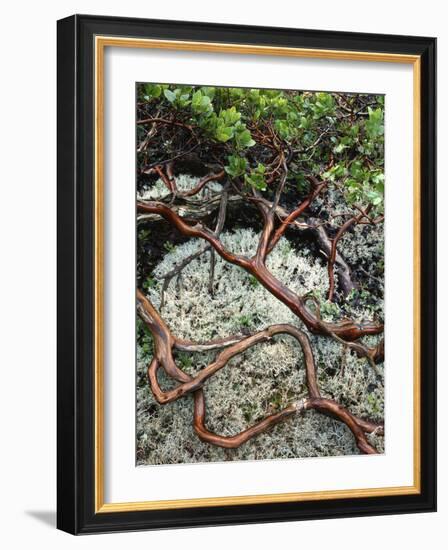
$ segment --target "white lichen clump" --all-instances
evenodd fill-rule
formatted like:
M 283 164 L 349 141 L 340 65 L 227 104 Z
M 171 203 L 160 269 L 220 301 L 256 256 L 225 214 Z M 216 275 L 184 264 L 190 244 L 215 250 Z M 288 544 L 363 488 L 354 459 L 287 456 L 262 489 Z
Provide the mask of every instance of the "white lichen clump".
M 182 338 L 203 341 L 216 337 L 223 337 L 237 333 L 244 327 L 253 331 L 260 330 L 273 323 L 298 323 L 295 315 L 251 276 L 243 270 L 217 258 L 214 281 L 214 297 L 208 293 L 210 255 L 207 251 L 203 256 L 189 264 L 182 272 L 179 284 L 173 281 L 166 292 L 166 305 L 162 312 L 163 317 L 175 334 Z M 307 257 L 293 251 L 287 240 L 282 240 L 268 259 L 267 265 L 273 275 L 286 284 L 292 291 L 306 293 L 329 286 L 326 268 L 317 263 L 311 267 Z M 232 234 L 226 233 L 220 238 L 226 247 L 236 253 L 251 256 L 255 253 L 259 237 L 250 229 L 241 229 Z M 183 260 L 203 246 L 203 243 L 195 240 L 187 242 L 165 257 L 153 274 L 158 281 Z M 149 294 L 154 306 L 160 307 L 160 287 L 150 289 Z
M 193 402 L 191 395 L 165 406 L 157 405 L 146 381 L 146 371 L 150 356 L 138 347 L 137 435 L 138 441 L 137 464 L 159 464 L 249 459 L 263 459 L 358 454 L 352 433 L 340 422 L 313 411 L 292 418 L 234 450 L 226 450 L 200 442 L 192 427 Z M 290 323 L 307 330 L 292 312 L 245 271 L 222 260 L 217 255 L 212 296 L 209 292 L 210 252 L 206 252 L 182 270 L 181 276 L 172 280 L 166 292 L 162 316 L 174 334 L 179 337 L 199 342 L 240 333 L 251 333 L 277 323 Z M 221 435 L 235 434 L 270 414 L 306 396 L 307 392 L 301 348 L 293 338 L 281 335 L 268 343 L 260 344 L 233 359 L 225 368 L 208 380 L 204 387 L 207 406 L 207 426 Z M 322 394 L 337 400 L 355 414 L 379 421 L 383 419 L 383 389 L 368 364 L 330 338 L 310 335 Z M 270 255 L 267 264 L 273 275 L 298 294 L 312 293 L 324 297 L 328 289 L 328 277 L 326 265 L 309 254 L 308 249 L 296 250 L 287 239 L 282 239 Z M 154 305 L 159 308 L 163 276 L 184 259 L 205 245 L 202 241 L 192 240 L 167 253 L 154 272 L 156 283 L 147 292 Z M 226 247 L 235 252 L 250 256 L 256 252 L 259 236 L 249 229 L 240 229 L 232 233 L 225 233 L 220 237 Z M 208 364 L 217 353 L 178 354 L 178 365 L 192 375 Z M 358 309 L 352 313 L 356 319 L 368 318 L 370 313 Z M 372 436 L 371 441 L 381 451 L 383 438 Z M 173 387 L 162 372 L 160 379 L 162 387 Z M 328 309 L 327 318 L 336 317 L 337 306 Z

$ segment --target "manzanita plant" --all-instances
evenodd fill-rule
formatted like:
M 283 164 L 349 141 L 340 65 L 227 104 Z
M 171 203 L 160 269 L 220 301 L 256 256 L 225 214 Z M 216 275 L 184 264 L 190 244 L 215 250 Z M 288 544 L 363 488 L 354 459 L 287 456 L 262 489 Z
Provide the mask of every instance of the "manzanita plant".
M 156 400 L 163 404 L 179 399 L 188 394 L 194 394 L 194 429 L 202 440 L 214 445 L 234 448 L 295 413 L 312 409 L 336 418 L 349 427 L 361 452 L 375 453 L 377 449 L 369 442 L 368 433 L 383 433 L 383 426 L 355 416 L 335 400 L 321 395 L 308 333 L 335 340 L 361 357 L 379 375 L 376 366 L 384 360 L 384 341 L 370 347 L 364 340 L 368 335 L 381 335 L 384 323 L 377 318 L 360 322 L 346 317 L 332 322 L 325 320 L 325 313 L 331 312 L 359 287 L 351 270 L 338 249 L 338 243 L 358 225 L 376 227 L 384 221 L 384 97 L 376 95 L 154 84 L 139 84 L 137 98 L 137 154 L 138 188 L 143 189 L 161 180 L 167 193 L 161 200 L 139 200 L 137 205 L 139 228 L 142 238 L 149 241 L 148 222 L 163 221 L 165 233 L 176 234 L 178 239 L 198 238 L 205 245 L 167 274 L 164 288 L 191 261 L 210 251 L 210 292 L 213 292 L 214 254 L 246 271 L 255 284 L 260 284 L 293 312 L 298 325 L 273 325 L 253 334 L 244 332 L 221 339 L 198 343 L 177 339 L 144 292 L 151 286 L 153 261 L 138 247 L 138 313 L 153 337 L 153 358 L 148 371 L 149 382 Z M 221 436 L 210 431 L 205 424 L 204 383 L 234 357 L 260 342 L 268 340 L 279 334 L 287 334 L 294 337 L 303 350 L 306 366 L 308 393 L 307 397 L 264 419 L 236 436 Z M 267 259 L 281 238 L 290 235 L 299 240 L 306 234 L 314 239 L 327 264 L 329 287 L 324 300 L 308 294 L 296 294 L 269 271 Z M 259 245 L 253 257 L 237 254 L 226 248 L 219 236 L 229 215 L 258 219 Z M 175 350 L 188 355 L 211 349 L 221 350 L 216 360 L 193 377 L 182 368 L 185 362 L 175 360 Z M 175 181 L 180 173 L 198 174 L 201 178 L 191 190 L 181 190 Z M 165 391 L 160 388 L 157 377 L 160 368 L 178 384 L 174 389 Z M 334 195 L 343 206 L 343 210 L 334 210 Z M 240 322 L 245 329 L 251 324 Z

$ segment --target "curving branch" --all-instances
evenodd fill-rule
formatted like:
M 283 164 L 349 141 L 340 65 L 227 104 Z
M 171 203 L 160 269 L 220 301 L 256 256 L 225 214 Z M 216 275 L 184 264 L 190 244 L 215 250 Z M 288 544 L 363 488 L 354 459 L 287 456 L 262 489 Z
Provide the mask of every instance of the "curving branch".
M 214 181 L 221 180 L 225 175 L 224 169 L 220 172 L 208 175 L 203 178 L 190 190 L 182 192 L 177 192 L 179 196 L 184 197 L 190 197 L 195 195 L 199 193 L 209 182 Z
M 199 238 L 207 241 L 223 259 L 244 269 L 252 275 L 269 291 L 288 307 L 293 313 L 299 317 L 313 334 L 320 334 L 329 336 L 335 334 L 344 340 L 351 341 L 356 340 L 366 335 L 380 334 L 383 330 L 383 325 L 373 322 L 359 323 L 349 320 L 344 320 L 338 323 L 327 323 L 307 308 L 304 298 L 296 294 L 280 281 L 273 276 L 266 267 L 264 261 L 264 255 L 266 251 L 266 242 L 269 238 L 272 221 L 262 236 L 262 245 L 252 259 L 230 252 L 210 229 L 198 222 L 192 225 L 187 222 L 168 206 L 161 202 L 155 201 L 144 202 L 140 201 L 137 204 L 137 212 L 144 214 L 157 214 L 168 220 L 182 235 Z
M 382 432 L 382 426 L 356 417 L 334 400 L 324 398 L 320 395 L 312 350 L 308 336 L 304 332 L 289 324 L 273 325 L 251 336 L 240 336 L 217 340 L 202 344 L 196 344 L 180 340 L 173 336 L 161 317 L 146 296 L 138 289 L 137 294 L 137 309 L 141 318 L 149 329 L 154 339 L 154 356 L 148 368 L 148 377 L 152 392 L 158 403 L 166 404 L 192 393 L 194 394 L 194 428 L 200 439 L 211 444 L 227 448 L 235 448 L 294 414 L 303 413 L 307 410 L 314 410 L 333 417 L 347 425 L 354 435 L 358 447 L 362 453 L 373 454 L 378 451 L 368 442 L 365 433 Z M 231 359 L 260 343 L 268 341 L 278 334 L 290 335 L 300 344 L 304 358 L 308 396 L 300 401 L 292 403 L 278 413 L 269 416 L 249 428 L 234 436 L 229 437 L 217 435 L 206 428 L 206 408 L 203 388 L 206 381 L 220 370 L 226 366 Z M 187 374 L 177 366 L 173 357 L 173 349 L 196 351 L 206 349 L 214 349 L 224 347 L 215 360 L 193 377 Z M 164 392 L 158 382 L 157 373 L 161 366 L 171 378 L 180 383 L 174 389 Z
M 280 225 L 274 234 L 269 244 L 269 252 L 273 249 L 283 235 L 289 225 L 293 223 L 310 205 L 319 194 L 326 186 L 327 182 L 320 182 L 315 178 L 311 176 L 307 176 L 312 185 L 312 190 L 308 196 L 302 201 L 300 205 L 285 218 L 282 221 Z
M 334 266 L 337 266 L 338 280 L 339 285 L 344 295 L 347 296 L 352 290 L 357 288 L 358 285 L 353 281 L 351 269 L 337 249 L 336 250 L 334 261 Z M 329 259 L 332 249 L 332 240 L 330 239 L 324 226 L 316 224 L 316 226 L 312 229 L 316 239 L 323 252 Z
M 334 292 L 334 266 L 336 261 L 337 249 L 337 244 L 340 239 L 348 229 L 360 222 L 363 218 L 368 217 L 368 214 L 371 209 L 370 205 L 364 212 L 362 209 L 360 214 L 349 219 L 340 227 L 332 241 L 330 254 L 328 262 L 329 285 L 328 300 L 333 302 Z
M 235 154 L 234 145 L 210 137 L 209 130 L 205 131 L 200 118 L 190 109 L 177 109 L 163 100 L 138 104 L 137 124 L 144 139 L 137 147 L 139 184 L 143 184 L 147 176 L 161 178 L 168 192 L 163 200 L 137 201 L 137 223 L 165 220 L 183 236 L 205 240 L 198 251 L 181 261 L 162 277 L 161 308 L 168 285 L 192 260 L 210 251 L 209 294 L 213 295 L 216 254 L 229 263 L 246 271 L 292 312 L 312 334 L 329 337 L 364 358 L 379 377 L 376 364 L 384 360 L 384 339 L 372 348 L 362 342 L 361 337 L 383 333 L 383 325 L 374 321 L 358 323 L 350 318 L 331 323 L 322 319 L 319 302 L 311 296 L 297 294 L 271 273 L 266 264 L 268 257 L 288 229 L 307 231 L 305 237 L 312 236 L 327 259 L 329 285 L 328 300 L 333 301 L 335 294 L 335 272 L 337 268 L 339 288 L 345 296 L 357 285 L 350 268 L 337 250 L 338 243 L 345 233 L 356 224 L 376 225 L 385 219 L 377 208 L 354 205 L 356 212 L 327 212 L 325 205 L 325 194 L 331 184 L 341 190 L 341 183 L 324 180 L 322 174 L 332 168 L 337 160 L 332 141 L 337 131 L 337 121 L 348 118 L 352 123 L 358 115 L 365 116 L 368 103 L 336 96 L 336 110 L 334 120 L 329 123 L 324 116 L 315 123 L 316 137 L 306 148 L 301 142 L 301 134 L 284 139 L 276 126 L 275 116 L 262 117 L 255 122 L 250 116 L 244 122 L 254 142 L 253 147 L 236 153 L 246 159 L 245 168 L 239 176 L 231 178 L 224 169 L 230 154 Z M 355 416 L 339 403 L 320 394 L 312 349 L 307 333 L 290 324 L 275 324 L 253 334 L 233 335 L 204 342 L 195 342 L 174 336 L 160 314 L 143 293 L 137 290 L 137 312 L 153 336 L 154 354 L 147 373 L 149 384 L 157 402 L 164 405 L 189 395 L 194 397 L 193 429 L 202 441 L 225 448 L 234 448 L 297 414 L 305 414 L 311 410 L 331 417 L 345 424 L 351 432 L 360 451 L 367 454 L 377 453 L 365 434 L 384 434 L 383 426 Z M 306 394 L 280 411 L 267 417 L 235 435 L 228 437 L 214 433 L 207 426 L 205 389 L 208 381 L 223 368 L 237 368 L 228 364 L 231 360 L 252 347 L 280 336 L 290 336 L 302 349 L 307 389 Z M 226 217 L 227 207 L 237 203 L 250 204 L 257 206 L 262 218 L 262 226 L 256 253 L 250 257 L 230 251 L 220 239 Z M 176 351 L 190 353 L 217 350 L 216 358 L 194 376 L 187 374 L 176 363 Z M 184 165 L 187 173 L 200 174 L 200 178 L 191 189 L 183 191 L 178 188 L 175 173 L 180 173 Z M 295 181 L 300 172 L 311 185 L 308 194 L 297 204 Z M 260 163 L 263 167 L 263 186 L 248 185 L 246 178 Z M 177 385 L 168 391 L 161 390 L 158 379 L 160 368 Z M 219 192 L 201 193 L 211 181 L 226 181 Z M 341 217 L 344 222 L 335 233 L 329 233 L 333 218 Z M 206 226 L 215 217 L 215 230 Z M 373 162 L 365 156 L 364 163 Z M 317 162 L 316 152 L 322 153 Z

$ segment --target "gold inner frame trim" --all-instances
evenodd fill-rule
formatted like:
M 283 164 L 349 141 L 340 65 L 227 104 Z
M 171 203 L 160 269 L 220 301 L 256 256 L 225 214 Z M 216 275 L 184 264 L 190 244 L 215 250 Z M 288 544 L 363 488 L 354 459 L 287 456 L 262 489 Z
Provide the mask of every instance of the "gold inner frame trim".
M 95 451 L 94 483 L 95 487 L 94 505 L 95 513 L 121 512 L 251 504 L 309 501 L 337 499 L 419 494 L 421 490 L 421 477 L 420 370 L 421 366 L 420 337 L 420 289 L 421 247 L 420 240 L 421 136 L 420 132 L 421 104 L 420 90 L 421 82 L 421 56 L 384 53 L 251 45 L 188 41 L 129 38 L 110 36 L 96 36 L 94 45 L 95 65 L 95 280 L 95 358 L 94 363 L 95 373 L 95 423 L 94 427 Z M 104 502 L 104 52 L 106 47 L 139 48 L 218 53 L 225 53 L 296 57 L 305 58 L 413 64 L 413 157 L 414 245 L 413 286 L 414 308 L 413 398 L 414 452 L 413 485 L 407 486 L 269 494 L 171 500 L 110 503 Z

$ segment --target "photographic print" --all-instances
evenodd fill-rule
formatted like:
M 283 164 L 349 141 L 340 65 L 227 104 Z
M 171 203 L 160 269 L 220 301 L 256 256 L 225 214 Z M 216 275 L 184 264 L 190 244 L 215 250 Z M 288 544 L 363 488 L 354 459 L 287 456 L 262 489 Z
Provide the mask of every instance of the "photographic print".
M 58 21 L 58 281 L 58 393 L 57 527 L 72 534 L 317 519 L 434 511 L 436 507 L 436 181 L 435 162 L 436 42 L 435 38 L 78 15 Z
M 136 91 L 137 265 L 137 299 L 136 464 L 141 465 L 276 459 L 384 453 L 384 96 L 354 93 L 213 87 L 173 84 L 138 83 Z

